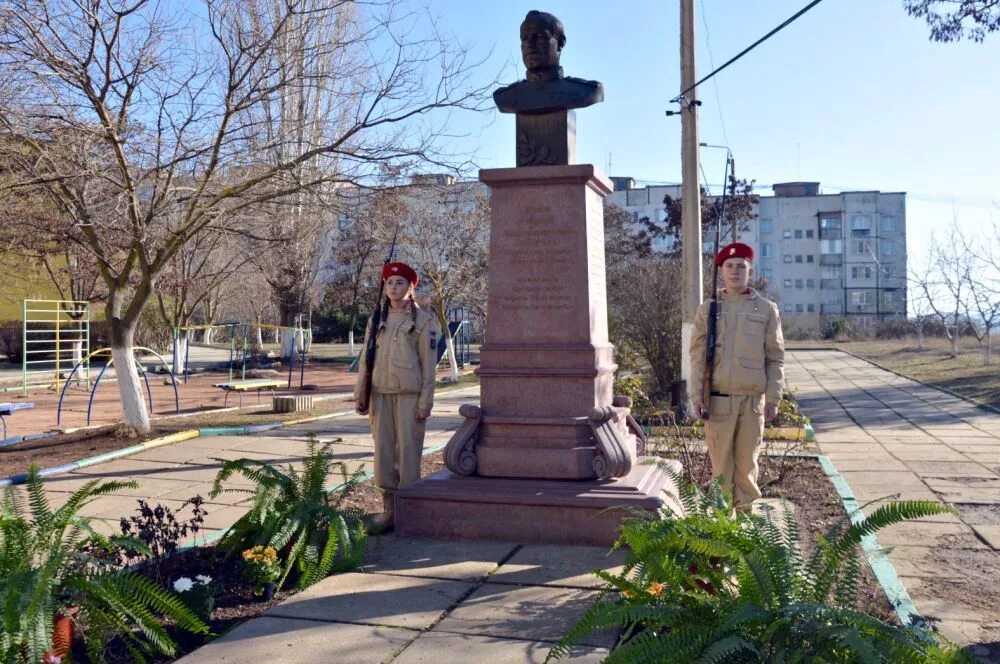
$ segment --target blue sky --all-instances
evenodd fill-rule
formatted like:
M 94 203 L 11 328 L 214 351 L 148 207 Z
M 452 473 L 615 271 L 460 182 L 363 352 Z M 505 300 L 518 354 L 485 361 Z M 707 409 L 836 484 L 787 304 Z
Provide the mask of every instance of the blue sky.
M 737 174 L 763 184 L 800 179 L 820 181 L 826 193 L 855 189 L 907 192 L 910 261 L 922 259 L 932 232 L 949 224 L 956 214 L 963 228 L 976 232 L 1000 220 L 999 127 L 995 120 L 1000 102 L 997 68 L 1000 63 L 1000 34 L 982 43 L 939 44 L 928 41 L 928 26 L 906 15 L 899 0 L 826 0 L 701 88 L 701 141 L 728 144 L 735 154 Z M 522 77 L 517 28 L 528 9 L 548 10 L 563 19 L 569 39 L 562 60 L 567 74 L 604 82 L 606 102 L 577 112 L 578 161 L 595 163 L 610 173 L 652 182 L 680 181 L 679 120 L 663 115 L 679 88 L 678 3 L 674 0 L 634 0 L 628 3 L 585 0 L 470 2 L 463 0 L 430 0 L 427 5 L 446 31 L 456 35 L 479 56 L 493 51 L 482 73 L 487 78 L 500 71 L 506 83 Z M 696 0 L 699 77 L 727 60 L 805 5 L 805 0 Z M 513 165 L 513 116 L 455 118 L 468 134 L 465 140 L 483 167 Z M 703 150 L 703 164 L 712 182 L 721 181 L 724 152 Z

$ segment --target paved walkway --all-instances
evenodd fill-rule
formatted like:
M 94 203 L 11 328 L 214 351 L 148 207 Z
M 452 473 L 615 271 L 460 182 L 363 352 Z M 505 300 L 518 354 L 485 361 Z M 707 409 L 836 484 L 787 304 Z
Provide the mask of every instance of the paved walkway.
M 931 499 L 953 506 L 957 513 L 893 526 L 877 534 L 881 545 L 893 548 L 889 557 L 921 615 L 937 620 L 941 631 L 961 644 L 981 644 L 970 649 L 975 654 L 1000 660 L 1000 602 L 980 595 L 981 588 L 995 588 L 1000 572 L 1000 416 L 961 399 L 894 374 L 845 353 L 829 350 L 790 351 L 787 364 L 787 379 L 805 413 L 812 418 L 820 450 L 831 458 L 868 514 L 876 506 L 891 499 Z
M 375 543 L 362 572 L 337 575 L 318 583 L 180 660 L 185 664 L 258 664 L 261 660 L 278 664 L 370 664 L 380 662 L 398 664 L 445 664 L 449 663 L 534 664 L 543 662 L 551 646 L 583 615 L 597 597 L 598 580 L 591 572 L 596 568 L 619 571 L 624 559 L 621 551 L 609 556 L 607 548 L 526 545 L 474 542 L 442 542 L 386 537 Z M 595 635 L 575 650 L 570 661 L 595 664 L 603 659 L 614 640 L 613 632 Z
M 225 436 L 197 438 L 141 452 L 133 455 L 46 478 L 45 484 L 50 502 L 55 508 L 64 504 L 71 492 L 92 479 L 136 480 L 140 487 L 100 497 L 85 507 L 81 514 L 97 518 L 95 528 L 107 533 L 117 533 L 119 517 L 135 513 L 137 497 L 172 508 L 183 517 L 188 515 L 190 508 L 182 508 L 185 501 L 198 494 L 206 499 L 205 529 L 200 538 L 228 527 L 247 510 L 241 503 L 249 499 L 243 494 L 222 494 L 216 498 L 208 497 L 214 479 L 222 464 L 214 459 L 251 458 L 300 467 L 310 433 L 322 441 L 338 440 L 333 446 L 334 456 L 345 464 L 349 473 L 361 467 L 370 473 L 373 469 L 373 445 L 367 418 L 352 414 L 265 432 L 254 436 Z M 463 421 L 457 410 L 465 402 L 478 403 L 478 390 L 461 389 L 438 393 L 433 416 L 428 425 L 426 444 L 428 448 L 443 444 Z M 235 475 L 226 485 L 232 486 L 249 485 L 249 481 Z

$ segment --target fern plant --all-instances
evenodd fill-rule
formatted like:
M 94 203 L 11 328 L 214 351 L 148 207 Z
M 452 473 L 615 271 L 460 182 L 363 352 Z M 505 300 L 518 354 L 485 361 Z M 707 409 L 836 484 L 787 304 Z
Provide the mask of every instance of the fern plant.
M 882 506 L 859 523 L 841 523 L 817 541 L 811 553 L 805 556 L 795 518 L 789 511 L 781 521 L 733 511 L 730 495 L 715 480 L 704 493 L 695 484 L 678 482 L 683 518 L 664 510 L 659 515 L 637 512 L 625 519 L 616 547 L 629 546 L 628 561 L 621 574 L 595 573 L 610 585 L 586 614 L 549 653 L 548 661 L 569 655 L 571 645 L 589 633 L 606 629 L 620 629 L 620 639 L 605 662 L 641 663 L 878 662 L 970 662 L 964 653 L 925 630 L 889 625 L 853 607 L 864 561 L 857 547 L 863 537 L 900 521 L 948 512 L 948 508 L 929 501 L 905 501 Z
M 108 551 L 119 545 L 142 551 L 144 542 L 130 537 L 107 537 L 92 529 L 91 520 L 78 514 L 83 507 L 98 497 L 138 486 L 136 482 L 94 480 L 84 484 L 57 510 L 50 508 L 37 467 L 32 466 L 27 477 L 26 500 L 11 487 L 5 489 L 0 506 L 0 654 L 0 661 L 34 663 L 43 661 L 44 654 L 52 647 L 53 617 L 58 613 L 69 615 L 68 607 L 79 607 L 79 613 L 73 618 L 81 627 L 91 661 L 103 661 L 102 653 L 110 633 L 122 638 L 137 663 L 154 654 L 174 655 L 175 645 L 157 616 L 163 615 L 185 630 L 206 635 L 208 628 L 172 593 L 139 576 L 110 567 L 106 557 L 91 555 L 95 550 Z
M 349 476 L 345 464 L 334 459 L 330 443 L 319 444 L 311 434 L 302 467 L 299 471 L 291 464 L 281 467 L 257 460 L 248 459 L 224 460 L 213 486 L 211 497 L 227 491 L 253 494 L 252 508 L 233 525 L 217 546 L 231 557 L 257 545 L 273 547 L 276 551 L 285 552 L 282 572 L 276 586 L 282 589 L 293 570 L 298 572 L 298 588 L 304 588 L 334 573 L 355 568 L 361 564 L 367 549 L 366 516 L 362 510 L 344 507 L 344 501 L 365 477 L 360 469 Z M 223 484 L 234 475 L 240 475 L 255 482 L 254 488 L 223 488 Z M 342 484 L 337 492 L 327 491 L 327 478 L 339 467 Z

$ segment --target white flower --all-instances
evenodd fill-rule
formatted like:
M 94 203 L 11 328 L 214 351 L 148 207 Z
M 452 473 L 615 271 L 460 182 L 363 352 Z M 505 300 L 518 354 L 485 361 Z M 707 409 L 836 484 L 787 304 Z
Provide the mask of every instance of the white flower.
M 198 582 L 204 585 L 209 585 L 212 581 L 212 577 L 205 575 L 197 575 L 195 578 Z
M 190 579 L 186 577 L 180 577 L 174 582 L 173 587 L 176 592 L 181 593 L 191 590 L 194 586 L 194 582 Z

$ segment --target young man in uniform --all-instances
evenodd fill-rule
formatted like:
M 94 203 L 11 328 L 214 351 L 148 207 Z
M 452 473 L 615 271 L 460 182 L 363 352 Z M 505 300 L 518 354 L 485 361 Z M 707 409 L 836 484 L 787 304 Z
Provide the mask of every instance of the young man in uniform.
M 742 243 L 732 243 L 723 248 L 715 257 L 715 263 L 720 269 L 724 286 L 718 293 L 716 344 L 709 404 L 702 399 L 710 302 L 703 302 L 696 315 L 690 350 L 691 376 L 689 392 L 695 414 L 705 417 L 705 434 L 714 477 L 722 477 L 724 485 L 732 489 L 735 506 L 746 509 L 761 495 L 756 482 L 758 471 L 757 460 L 765 422 L 775 418 L 782 394 L 784 355 L 783 335 L 777 306 L 749 287 L 754 253 L 751 247 Z
M 426 422 L 433 406 L 438 332 L 436 316 L 418 307 L 412 296 L 419 279 L 417 273 L 405 263 L 395 262 L 384 266 L 382 278 L 385 282 L 385 297 L 379 327 L 373 333 L 370 320 L 365 336 L 365 347 L 371 334 L 377 334 L 375 359 L 371 374 L 371 403 L 364 403 L 367 374 L 366 354 L 362 353 L 354 397 L 358 414 L 369 414 L 375 448 L 375 483 L 383 492 L 384 510 L 375 525 L 381 533 L 394 528 L 394 503 L 396 491 L 417 481 L 420 477 Z

